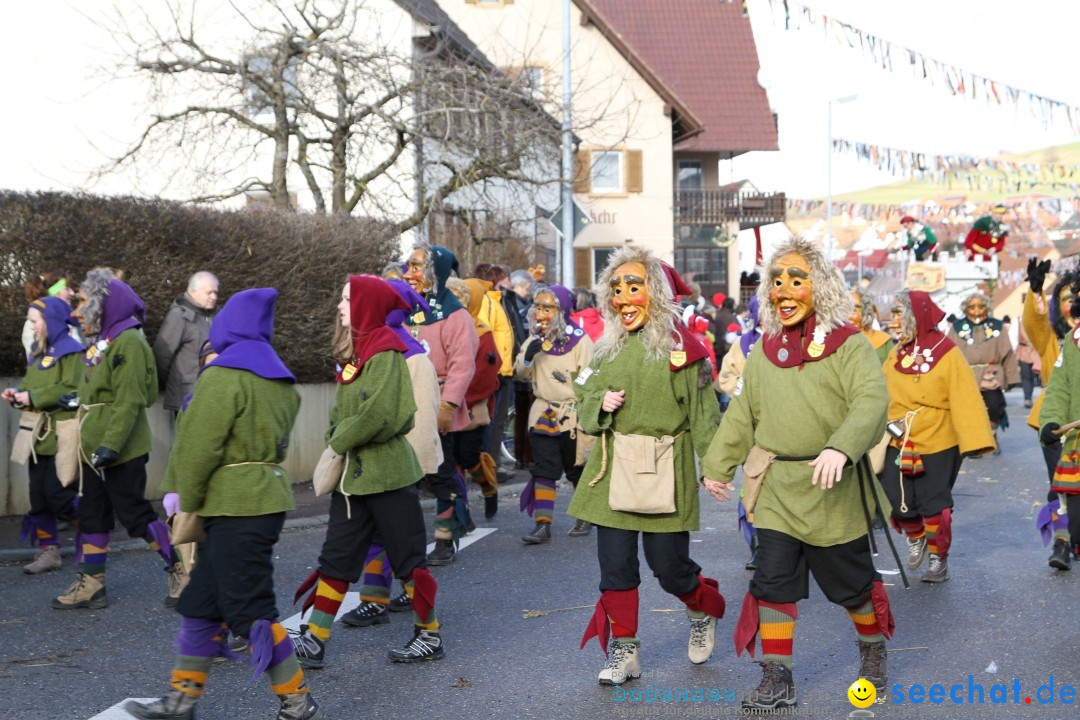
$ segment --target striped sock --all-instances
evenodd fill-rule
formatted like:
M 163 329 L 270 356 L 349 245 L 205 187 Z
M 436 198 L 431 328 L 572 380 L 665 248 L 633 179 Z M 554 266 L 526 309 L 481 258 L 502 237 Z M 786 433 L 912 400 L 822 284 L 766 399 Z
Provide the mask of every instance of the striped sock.
M 848 612 L 855 625 L 860 642 L 869 643 L 885 642 L 880 629 L 872 603 L 869 599 L 856 608 L 847 608 Z
M 360 592 L 361 601 L 375 603 L 381 605 L 388 605 L 393 578 L 393 574 L 388 562 L 387 554 L 383 546 L 377 543 L 372 543 L 367 554 Z
M 178 652 L 176 664 L 172 672 L 170 684 L 176 690 L 199 698 L 204 692 L 208 674 L 215 657 L 221 655 L 226 643 L 227 630 L 223 624 L 203 619 L 181 616 L 180 630 L 176 640 L 176 645 Z
M 940 525 L 941 515 L 936 515 L 924 518 L 925 527 L 927 542 L 928 553 L 940 556 L 937 540 L 937 533 Z
M 452 533 L 455 525 L 453 516 L 454 512 L 454 504 L 452 500 L 437 499 L 436 504 L 436 516 L 434 522 L 434 527 L 436 531 L 436 537 L 439 537 L 438 531 L 443 530 L 448 534 Z
M 205 691 L 208 674 L 213 664 L 213 657 L 200 657 L 184 655 L 178 655 L 175 666 L 171 674 L 170 685 L 176 690 L 195 697 L 201 697 Z
M 556 489 L 556 481 L 537 477 L 535 480 L 535 492 L 534 518 L 537 522 L 552 523 L 555 505 Z
M 98 578 L 103 578 L 105 574 L 109 547 L 109 533 L 84 533 L 82 537 L 82 552 L 81 571 L 88 575 Z
M 778 662 L 791 670 L 792 667 L 793 635 L 797 612 L 795 603 L 772 603 L 758 599 L 759 626 L 762 654 L 762 662 Z
M 349 584 L 347 581 L 331 578 L 320 573 L 312 610 L 307 624 L 312 634 L 324 641 L 329 639 L 333 623 L 339 608 L 343 600 Z
M 418 609 L 418 604 L 413 602 L 416 590 L 415 585 L 416 570 L 413 575 L 404 585 L 405 592 L 409 598 L 413 608 L 413 615 L 414 625 L 419 628 L 434 632 L 439 630 L 440 626 L 434 607 L 431 607 L 427 614 L 427 618 L 426 622 L 421 618 Z
M 284 627 L 279 622 L 273 622 L 271 627 L 274 643 L 272 664 L 266 670 L 273 692 L 278 695 L 285 695 L 309 692 L 304 680 L 303 672 L 292 648 L 292 644 Z

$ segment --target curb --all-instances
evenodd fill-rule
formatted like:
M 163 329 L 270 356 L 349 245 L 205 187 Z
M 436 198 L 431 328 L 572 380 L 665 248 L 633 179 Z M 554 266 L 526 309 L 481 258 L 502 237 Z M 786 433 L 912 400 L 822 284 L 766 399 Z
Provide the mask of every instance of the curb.
M 329 517 L 327 513 L 308 517 L 287 518 L 284 523 L 283 532 L 295 530 L 301 530 L 326 525 Z M 0 564 L 32 561 L 37 551 L 35 547 L 0 548 Z M 110 543 L 109 552 L 113 553 L 144 549 L 148 547 L 146 541 L 141 539 L 127 539 L 114 543 Z M 527 483 L 523 482 L 513 482 L 509 484 L 499 486 L 501 496 L 504 490 L 508 496 L 520 493 Z M 434 510 L 437 501 L 433 498 L 420 499 L 420 506 L 425 510 Z M 73 557 L 76 549 L 68 544 L 61 548 L 61 557 Z M 475 493 L 472 497 L 480 497 Z

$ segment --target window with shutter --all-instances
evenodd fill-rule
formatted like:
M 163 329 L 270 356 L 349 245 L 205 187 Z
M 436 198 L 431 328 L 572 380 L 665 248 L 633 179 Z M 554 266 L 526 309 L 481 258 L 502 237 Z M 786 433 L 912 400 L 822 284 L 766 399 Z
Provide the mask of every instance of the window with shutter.
M 586 150 L 577 152 L 574 158 L 574 166 L 573 191 L 576 193 L 587 193 L 591 192 L 591 152 Z
M 626 185 L 626 191 L 630 193 L 639 193 L 643 192 L 643 159 L 641 150 L 628 150 L 626 153 L 627 178 Z
M 594 284 L 594 280 L 590 263 L 590 253 L 588 249 L 574 249 L 574 284 L 579 287 L 591 288 Z

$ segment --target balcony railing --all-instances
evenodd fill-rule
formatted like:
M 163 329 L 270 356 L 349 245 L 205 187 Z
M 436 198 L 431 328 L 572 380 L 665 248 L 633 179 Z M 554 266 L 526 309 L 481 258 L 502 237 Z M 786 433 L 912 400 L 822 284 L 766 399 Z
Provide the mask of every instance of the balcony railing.
M 674 221 L 676 225 L 717 225 L 738 220 L 742 229 L 757 227 L 772 223 L 785 221 L 786 199 L 784 193 L 738 192 L 718 189 L 676 190 L 674 194 Z

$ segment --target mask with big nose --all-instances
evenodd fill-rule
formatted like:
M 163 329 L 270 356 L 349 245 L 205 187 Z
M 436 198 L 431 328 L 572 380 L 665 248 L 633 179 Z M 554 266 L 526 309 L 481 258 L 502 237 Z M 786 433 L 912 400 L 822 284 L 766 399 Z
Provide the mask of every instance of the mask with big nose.
M 609 281 L 612 292 L 612 305 L 619 314 L 620 321 L 627 332 L 637 331 L 647 322 L 650 297 L 645 281 L 646 271 L 644 264 L 632 262 L 618 266 Z
M 403 276 L 404 280 L 417 292 L 424 296 L 431 288 L 430 284 L 426 281 L 424 271 L 427 258 L 423 249 L 419 248 L 412 252 L 406 261 L 406 270 Z
M 806 320 L 813 312 L 814 308 L 813 288 L 809 263 L 800 253 L 790 253 L 778 259 L 769 269 L 770 287 L 769 298 L 777 312 L 781 323 L 785 328 L 796 327 Z

